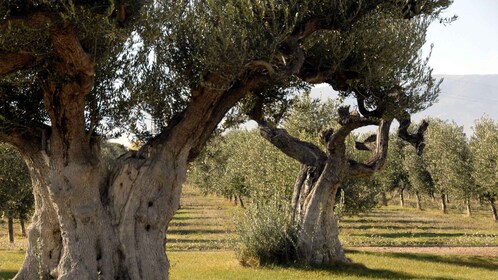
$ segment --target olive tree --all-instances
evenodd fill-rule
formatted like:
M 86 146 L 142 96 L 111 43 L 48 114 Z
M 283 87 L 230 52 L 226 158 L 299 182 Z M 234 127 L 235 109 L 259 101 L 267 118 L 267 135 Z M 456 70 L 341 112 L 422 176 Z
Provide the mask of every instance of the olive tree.
M 382 50 L 391 48 L 390 39 L 404 38 L 407 48 L 417 48 L 403 29 L 393 28 L 395 36 L 365 43 L 341 38 L 351 30 L 371 34 L 376 32 L 372 19 L 381 18 L 386 30 L 402 22 L 408 26 L 424 24 L 450 4 L 450 0 L 287 1 L 189 0 L 143 1 L 139 0 L 71 1 L 16 0 L 0 2 L 0 107 L 0 139 L 13 145 L 21 152 L 30 170 L 35 198 L 35 211 L 29 234 L 29 246 L 26 259 L 16 279 L 54 278 L 61 279 L 167 279 L 169 263 L 165 253 L 165 235 L 168 224 L 178 207 L 182 184 L 186 179 L 187 163 L 195 158 L 226 113 L 247 95 L 254 94 L 269 100 L 278 100 L 297 84 L 341 81 L 348 86 L 356 83 L 355 67 L 363 67 L 362 60 L 377 60 L 376 73 L 384 73 L 381 81 L 390 80 L 392 72 L 382 70 L 385 56 L 381 55 Z M 102 139 L 118 132 L 134 132 L 145 144 L 137 151 L 120 156 L 110 171 L 102 164 L 99 146 Z M 366 88 L 359 97 L 367 107 L 373 104 L 373 96 L 383 96 L 380 100 L 411 100 L 416 97 L 408 89 L 403 95 L 377 83 L 376 95 Z M 343 112 L 343 128 L 334 139 L 370 120 L 359 119 Z M 322 261 L 344 260 L 343 253 L 339 252 Z M 400 61 L 406 62 L 404 48 L 398 48 Z M 329 159 L 342 160 L 341 154 L 333 152 Z M 390 120 L 381 121 L 382 130 L 387 130 Z M 352 49 L 358 49 L 354 59 L 348 56 Z M 382 38 L 383 34 L 372 36 Z
M 418 51 L 425 42 L 424 35 L 431 18 L 420 17 L 412 21 L 400 20 L 393 20 L 380 13 L 363 19 L 348 33 L 340 33 L 330 39 L 343 43 L 337 45 L 347 48 L 349 40 L 360 42 L 365 48 L 355 46 L 348 54 L 343 63 L 335 64 L 332 69 L 326 67 L 307 69 L 316 75 L 312 81 L 328 83 L 344 97 L 353 96 L 357 102 L 357 110 L 350 111 L 349 107 L 339 107 L 337 122 L 341 125 L 335 129 L 331 128 L 322 132 L 321 138 L 326 151 L 314 144 L 291 135 L 283 128 L 278 127 L 265 119 L 265 98 L 256 98 L 253 109 L 248 113 L 253 120 L 257 121 L 262 136 L 289 156 L 300 162 L 301 166 L 294 189 L 292 206 L 298 227 L 297 238 L 297 261 L 312 264 L 326 264 L 338 262 L 348 262 L 338 237 L 338 225 L 333 213 L 337 191 L 344 181 L 371 176 L 384 166 L 388 152 L 389 131 L 393 120 L 397 119 L 400 124 L 397 135 L 416 148 L 417 153 L 421 154 L 424 148 L 423 135 L 429 123 L 424 122 L 412 133 L 407 132 L 410 125 L 410 114 L 421 110 L 431 105 L 437 95 L 438 85 L 431 76 L 431 71 L 420 56 Z M 371 157 L 364 161 L 358 161 L 350 157 L 346 148 L 346 140 L 353 130 L 373 124 L 379 128 L 377 133 L 356 144 L 356 148 L 371 152 Z M 333 61 L 335 52 L 325 53 L 315 59 L 323 64 L 329 59 Z M 379 40 L 386 41 L 390 44 L 380 44 Z
M 406 191 L 411 189 L 411 184 L 408 178 L 408 171 L 404 163 L 405 157 L 405 151 L 406 143 L 394 135 L 392 135 L 389 140 L 388 155 L 386 164 L 383 170 L 378 175 L 384 192 L 392 192 L 397 190 L 399 194 L 399 202 L 401 207 L 405 207 L 405 202 L 404 195 Z M 383 204 L 387 206 L 387 198 L 383 198 Z
M 441 196 L 441 209 L 445 214 L 447 211 L 447 195 L 452 194 L 456 197 L 464 200 L 466 204 L 468 213 L 470 216 L 470 197 L 475 191 L 474 185 L 471 175 L 471 162 L 470 153 L 466 137 L 461 126 L 445 121 L 433 119 L 427 136 L 427 146 L 424 155 L 424 159 L 427 164 L 427 169 L 430 173 L 436 190 Z
M 14 241 L 14 235 L 13 222 L 14 218 L 18 218 L 21 225 L 21 233 L 25 236 L 25 231 L 24 224 L 33 207 L 33 196 L 31 190 L 31 182 L 27 168 L 19 154 L 12 146 L 4 143 L 0 143 L 0 211 L 4 213 L 8 220 L 8 226 L 9 240 L 12 244 Z
M 480 119 L 475 121 L 475 125 L 473 126 L 474 134 L 471 139 L 470 145 L 473 158 L 472 176 L 477 184 L 478 193 L 489 203 L 493 219 L 498 222 L 498 217 L 495 203 L 498 195 L 498 151 L 497 147 L 498 139 L 498 122 L 488 117 L 483 117 Z
M 415 192 L 417 208 L 418 210 L 422 210 L 421 197 L 422 194 L 429 195 L 433 196 L 434 190 L 434 184 L 430 173 L 427 169 L 427 164 L 422 156 L 418 155 L 411 149 L 404 149 L 404 160 L 403 164 L 408 175 L 407 178 L 410 183 L 413 192 Z

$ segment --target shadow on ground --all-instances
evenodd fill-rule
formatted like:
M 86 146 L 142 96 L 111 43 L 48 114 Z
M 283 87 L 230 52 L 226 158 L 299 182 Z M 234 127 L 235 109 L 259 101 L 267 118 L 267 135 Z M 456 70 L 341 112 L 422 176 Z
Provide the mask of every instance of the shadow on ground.
M 382 256 L 387 256 L 395 258 L 401 258 L 425 262 L 439 263 L 472 268 L 478 268 L 493 271 L 498 271 L 498 256 L 493 259 L 496 261 L 490 261 L 489 257 L 465 256 L 452 256 L 450 257 L 442 255 L 436 255 L 420 253 L 421 254 L 409 253 L 386 253 L 350 250 L 347 251 L 354 252 L 360 252 L 364 254 Z

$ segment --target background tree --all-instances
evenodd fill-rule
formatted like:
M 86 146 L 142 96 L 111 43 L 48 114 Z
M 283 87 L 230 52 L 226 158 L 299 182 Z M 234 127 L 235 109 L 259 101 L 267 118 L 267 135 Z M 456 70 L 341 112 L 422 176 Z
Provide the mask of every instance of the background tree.
M 391 135 L 388 150 L 388 156 L 385 168 L 377 175 L 384 191 L 385 192 L 390 192 L 397 191 L 399 195 L 399 202 L 401 207 L 405 207 L 405 200 L 404 196 L 405 192 L 411 189 L 411 183 L 408 179 L 408 173 L 404 164 L 405 156 L 405 148 L 407 145 L 405 142 L 394 135 Z M 387 201 L 383 204 L 387 206 Z
M 411 149 L 403 149 L 404 159 L 403 164 L 408 175 L 407 178 L 414 193 L 416 197 L 417 209 L 422 211 L 421 196 L 422 195 L 432 196 L 435 190 L 433 181 L 430 173 L 427 169 L 426 164 L 423 157 L 417 154 Z
M 428 131 L 426 153 L 424 154 L 427 164 L 427 169 L 430 173 L 433 180 L 435 188 L 441 196 L 441 208 L 444 213 L 447 213 L 446 196 L 452 193 L 456 197 L 466 201 L 467 209 L 470 212 L 470 196 L 475 190 L 471 175 L 471 167 L 470 154 L 465 134 L 462 127 L 457 126 L 455 123 L 451 123 L 436 119 L 431 120 L 430 131 Z
M 155 1 L 126 0 L 120 1 L 2 1 L 0 3 L 0 86 L 1 96 L 0 140 L 16 145 L 28 164 L 34 186 L 35 208 L 26 260 L 16 279 L 52 278 L 65 279 L 119 278 L 128 279 L 164 279 L 168 277 L 168 263 L 164 248 L 166 227 L 178 207 L 181 188 L 186 176 L 187 163 L 195 158 L 227 111 L 247 95 L 254 93 L 268 100 L 280 100 L 294 87 L 304 82 L 313 83 L 328 82 L 352 84 L 357 76 L 349 76 L 347 71 L 365 67 L 364 59 L 379 67 L 369 69 L 378 73 L 387 86 L 392 84 L 391 74 L 381 62 L 398 61 L 405 63 L 412 52 L 396 50 L 399 56 L 385 60 L 381 53 L 390 49 L 389 39 L 376 32 L 375 19 L 382 18 L 386 28 L 395 23 L 423 25 L 427 18 L 416 15 L 423 14 L 433 18 L 452 1 L 445 0 L 420 0 L 407 3 L 398 0 L 292 1 Z M 98 146 L 103 136 L 128 127 L 144 140 L 140 151 L 121 156 L 110 172 L 103 166 Z M 418 49 L 400 27 L 392 38 L 405 38 L 403 46 Z M 433 95 L 412 95 L 411 89 L 416 83 L 403 84 L 409 97 L 425 101 Z M 367 45 L 353 39 L 363 32 L 376 39 Z M 369 105 L 375 98 L 366 91 L 362 96 Z M 346 58 L 356 48 L 356 61 Z M 154 129 L 148 131 L 151 121 Z
M 25 235 L 24 223 L 28 217 L 33 208 L 33 198 L 31 185 L 31 181 L 29 176 L 29 172 L 19 153 L 11 146 L 4 143 L 0 143 L 0 209 L 8 220 L 8 226 L 9 240 L 12 244 L 14 241 L 13 219 L 18 218 L 21 225 L 21 233 Z
M 471 140 L 470 145 L 473 157 L 473 161 L 472 176 L 476 183 L 479 194 L 489 203 L 494 221 L 498 221 L 498 217 L 495 203 L 498 196 L 498 149 L 496 143 L 498 143 L 498 122 L 494 121 L 488 117 L 483 117 L 476 121 L 473 128 L 474 134 Z

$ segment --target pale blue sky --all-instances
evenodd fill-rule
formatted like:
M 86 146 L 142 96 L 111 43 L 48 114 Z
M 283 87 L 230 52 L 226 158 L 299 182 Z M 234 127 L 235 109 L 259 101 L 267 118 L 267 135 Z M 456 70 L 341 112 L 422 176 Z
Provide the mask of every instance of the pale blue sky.
M 434 69 L 434 74 L 498 74 L 498 0 L 455 0 L 453 4 L 443 15 L 450 18 L 453 15 L 457 15 L 458 19 L 450 25 L 446 25 L 435 23 L 431 25 L 427 38 L 427 44 L 434 43 L 434 47 L 431 59 L 430 64 Z

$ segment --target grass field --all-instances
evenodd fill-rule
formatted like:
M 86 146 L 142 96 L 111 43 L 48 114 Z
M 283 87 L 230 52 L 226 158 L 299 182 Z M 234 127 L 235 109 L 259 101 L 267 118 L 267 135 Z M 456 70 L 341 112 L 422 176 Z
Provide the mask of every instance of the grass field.
M 340 222 L 342 242 L 349 248 L 347 254 L 353 261 L 364 265 L 330 269 L 314 269 L 299 267 L 281 267 L 249 268 L 239 265 L 231 246 L 236 233 L 231 219 L 235 212 L 240 210 L 221 198 L 201 195 L 197 190 L 185 187 L 180 209 L 172 221 L 168 230 L 167 250 L 171 265 L 171 279 L 366 279 L 494 279 L 498 279 L 498 256 L 469 256 L 407 253 L 387 253 L 360 251 L 353 249 L 357 246 L 498 246 L 498 224 L 491 221 L 489 214 L 483 210 L 476 211 L 473 217 L 465 217 L 457 207 L 451 210 L 450 214 L 444 215 L 435 210 L 418 211 L 410 207 L 389 206 L 376 209 L 370 213 L 356 216 L 344 216 Z M 26 238 L 16 234 L 16 245 L 8 245 L 6 223 L 0 225 L 0 279 L 10 279 L 20 267 L 25 254 Z

